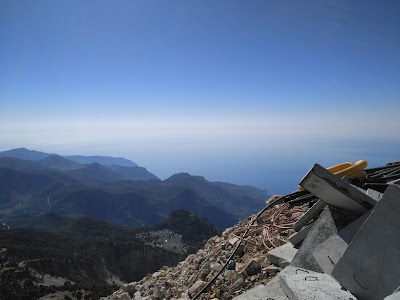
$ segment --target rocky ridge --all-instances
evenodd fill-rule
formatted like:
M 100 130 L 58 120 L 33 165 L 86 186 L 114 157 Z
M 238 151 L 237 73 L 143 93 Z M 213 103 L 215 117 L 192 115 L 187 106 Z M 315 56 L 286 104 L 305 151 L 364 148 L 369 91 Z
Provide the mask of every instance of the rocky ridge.
M 252 215 L 234 226 L 227 229 L 219 236 L 215 236 L 209 239 L 203 248 L 196 253 L 191 255 L 174 267 L 164 267 L 153 274 L 149 274 L 139 281 L 124 285 L 117 291 L 102 300 L 122 300 L 126 299 L 145 300 L 155 300 L 168 299 L 175 300 L 192 299 L 217 275 L 215 280 L 197 299 L 230 299 L 258 285 L 269 282 L 282 269 L 271 264 L 266 255 L 269 250 L 287 242 L 287 238 L 295 231 L 288 225 L 300 218 L 309 207 L 309 203 L 290 208 L 285 204 L 278 204 L 258 215 Z M 266 201 L 271 203 L 279 199 L 279 196 L 274 196 Z

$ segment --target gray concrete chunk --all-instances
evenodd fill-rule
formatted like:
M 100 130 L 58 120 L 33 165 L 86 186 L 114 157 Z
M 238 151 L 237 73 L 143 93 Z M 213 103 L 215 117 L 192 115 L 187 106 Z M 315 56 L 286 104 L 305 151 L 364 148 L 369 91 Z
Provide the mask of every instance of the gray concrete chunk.
M 330 275 L 318 273 L 308 270 L 289 266 L 282 271 L 279 275 L 281 287 L 290 300 L 336 300 L 340 299 L 353 300 L 357 299 L 349 292 L 342 289 L 339 283 L 337 283 Z
M 318 272 L 323 272 L 313 255 L 314 249 L 332 235 L 338 232 L 338 231 L 353 220 L 347 221 L 348 216 L 344 215 L 343 212 L 339 211 L 331 206 L 326 206 L 320 216 L 311 230 L 303 242 L 296 255 L 292 260 L 291 265 L 294 266 L 311 270 Z
M 334 234 L 326 240 L 320 244 L 316 246 L 312 253 L 314 258 L 317 262 L 322 271 L 327 274 L 331 275 L 333 270 L 335 266 L 342 257 L 346 250 L 348 245 L 338 234 Z
M 383 196 L 383 193 L 381 193 L 370 188 L 368 188 L 367 191 L 367 195 L 372 198 L 376 200 L 377 201 L 381 200 Z
M 306 226 L 298 232 L 293 234 L 288 238 L 290 243 L 291 242 L 294 245 L 296 245 L 303 241 L 306 237 L 313 227 L 315 225 L 316 221 L 314 221 Z
M 267 299 L 282 300 L 287 300 L 289 299 L 283 291 L 280 286 L 279 280 L 278 276 L 276 276 L 266 285 L 260 285 L 254 288 L 249 290 L 234 298 L 232 299 L 235 300 L 263 300 Z
M 299 220 L 294 224 L 294 228 L 296 231 L 300 231 L 302 227 L 304 227 L 307 223 L 313 219 L 318 217 L 324 208 L 327 204 L 323 201 L 322 200 L 318 200 Z
M 384 298 L 384 300 L 400 300 L 400 292 L 396 292 L 398 293 L 395 293 L 391 295 Z
M 287 243 L 283 245 L 272 250 L 267 253 L 267 257 L 270 262 L 274 264 L 283 268 L 287 266 L 288 266 L 295 256 L 298 250 L 290 243 Z
M 376 205 L 373 211 L 351 242 L 346 251 L 333 270 L 332 275 L 344 286 L 357 297 L 363 299 L 382 299 L 392 293 L 399 286 L 400 270 L 400 187 L 391 184 L 387 189 L 382 199 Z
M 312 253 L 315 259 L 324 273 L 331 275 L 334 267 L 342 257 L 351 241 L 361 227 L 372 211 L 370 211 L 358 218 L 347 226 L 339 231 L 338 234 L 334 234 L 326 240 L 320 244 L 316 246 Z
M 325 202 L 335 207 L 345 211 L 353 213 L 355 215 L 360 215 L 364 213 L 375 205 L 376 201 L 347 182 L 337 177 L 326 169 L 316 163 L 300 182 L 300 185 Z

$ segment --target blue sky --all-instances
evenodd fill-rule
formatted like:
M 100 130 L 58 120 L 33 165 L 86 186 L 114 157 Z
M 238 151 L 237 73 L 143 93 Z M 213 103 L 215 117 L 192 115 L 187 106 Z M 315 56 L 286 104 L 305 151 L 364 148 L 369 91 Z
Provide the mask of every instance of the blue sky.
M 2 1 L 0 8 L 0 150 L 22 147 L 64 154 L 101 154 L 127 157 L 163 178 L 182 171 L 204 176 L 208 179 L 255 185 L 276 193 L 290 192 L 312 164 L 317 162 L 327 166 L 348 160 L 367 159 L 372 166 L 399 159 L 400 59 L 400 4 L 396 1 L 207 1 Z

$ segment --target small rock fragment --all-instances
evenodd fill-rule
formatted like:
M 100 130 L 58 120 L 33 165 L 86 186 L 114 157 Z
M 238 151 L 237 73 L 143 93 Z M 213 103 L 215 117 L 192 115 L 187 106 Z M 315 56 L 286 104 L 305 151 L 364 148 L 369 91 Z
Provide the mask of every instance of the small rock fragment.
M 195 282 L 188 290 L 188 294 L 191 296 L 192 296 L 201 290 L 201 288 L 203 288 L 206 284 L 207 283 L 201 280 L 199 280 Z
M 253 260 L 246 266 L 245 271 L 249 277 L 250 276 L 255 275 L 261 272 L 261 266 L 257 261 Z

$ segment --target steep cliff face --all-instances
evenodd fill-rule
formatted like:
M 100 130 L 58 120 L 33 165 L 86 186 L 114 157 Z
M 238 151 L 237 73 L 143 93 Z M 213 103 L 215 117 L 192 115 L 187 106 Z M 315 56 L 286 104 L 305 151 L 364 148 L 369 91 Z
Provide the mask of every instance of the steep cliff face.
M 126 245 L 107 244 L 101 246 L 101 255 L 104 262 L 104 267 L 111 273 L 118 277 L 123 281 L 128 282 L 138 280 L 164 266 L 174 266 L 188 255 L 177 253 L 175 253 L 159 248 L 147 246 L 139 246 L 134 248 L 130 248 Z

